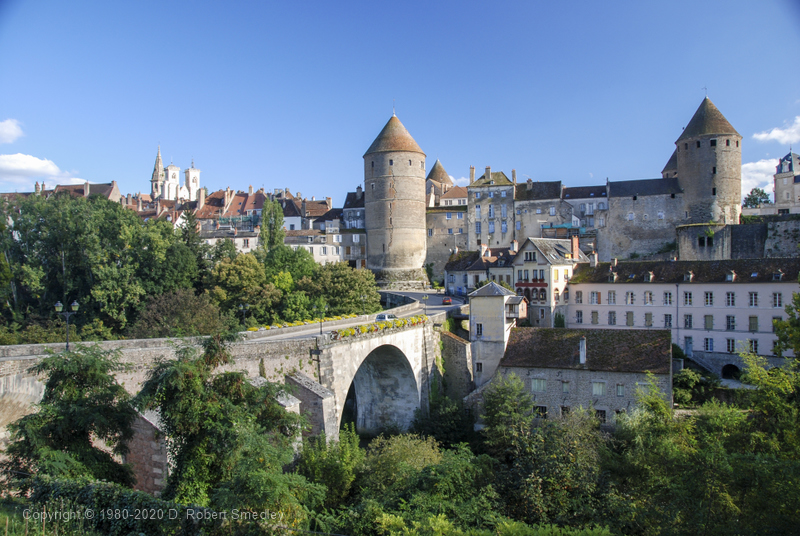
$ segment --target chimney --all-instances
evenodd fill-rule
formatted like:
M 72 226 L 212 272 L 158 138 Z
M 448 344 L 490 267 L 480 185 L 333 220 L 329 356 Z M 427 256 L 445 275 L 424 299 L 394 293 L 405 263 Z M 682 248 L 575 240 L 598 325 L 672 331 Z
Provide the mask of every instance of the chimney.
M 490 184 L 491 184 L 491 168 L 490 166 L 486 166 L 485 170 L 485 174 L 484 176 L 487 182 L 485 183 Z
M 579 352 L 579 356 L 580 364 L 586 364 L 586 337 L 582 336 L 580 340 Z
M 137 197 L 137 211 L 140 212 L 142 211 L 142 202 L 141 193 L 139 193 Z
M 126 197 L 126 203 L 127 205 L 131 205 L 132 201 L 132 196 L 129 192 Z
M 298 191 L 295 196 L 296 198 L 301 199 L 303 198 L 302 193 Z
M 571 245 L 572 259 L 576 261 L 580 258 L 579 237 L 574 235 L 571 238 Z
M 515 186 L 517 182 L 516 171 L 515 169 L 512 169 L 512 181 Z
M 356 199 L 361 199 L 361 198 L 363 194 L 363 190 L 361 186 L 359 185 L 356 190 Z
M 198 192 L 198 199 L 197 208 L 198 210 L 202 208 L 205 204 L 206 192 L 205 188 L 200 188 Z
M 518 242 L 515 238 L 513 241 L 512 239 L 511 245 L 510 252 L 516 254 L 516 253 L 518 250 Z
M 590 255 L 590 267 L 594 269 L 597 265 L 598 261 L 598 255 L 596 251 L 593 251 Z
M 326 197 L 326 205 L 328 210 L 330 210 L 332 207 L 332 198 L 330 197 Z
M 306 217 L 307 216 L 306 205 L 306 200 L 307 199 L 303 198 L 301 208 L 301 213 L 302 217 Z
M 251 185 L 249 185 L 248 192 L 249 195 L 253 195 L 253 186 Z
M 90 193 L 90 185 L 88 181 L 86 181 L 84 187 L 84 197 L 89 197 Z
M 38 182 L 39 181 L 36 181 L 35 186 L 35 194 L 39 195 L 41 192 L 40 186 Z
M 527 190 L 532 190 L 532 186 L 533 182 L 531 178 L 527 179 Z
M 315 201 L 315 196 L 312 196 L 311 201 Z
M 617 267 L 618 262 L 618 258 L 613 258 L 612 257 L 611 264 L 613 267 Z
M 470 166 L 470 171 L 469 182 L 470 186 L 475 180 L 475 170 L 474 166 Z

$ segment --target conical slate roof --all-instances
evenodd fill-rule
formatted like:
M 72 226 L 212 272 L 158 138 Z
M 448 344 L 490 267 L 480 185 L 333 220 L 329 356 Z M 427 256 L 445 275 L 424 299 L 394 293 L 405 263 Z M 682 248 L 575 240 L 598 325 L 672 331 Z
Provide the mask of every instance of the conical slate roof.
M 662 170 L 662 174 L 668 171 L 677 171 L 677 149 L 673 151 L 673 152 L 670 158 L 667 163 Z
M 440 161 L 437 159 L 429 174 L 426 179 L 438 182 L 442 184 L 453 185 L 453 183 Z
M 401 151 L 416 152 L 424 155 L 425 154 L 397 117 L 394 114 L 389 120 L 367 151 L 364 156 L 373 153 L 396 151 Z
M 677 141 L 679 142 L 686 139 L 707 135 L 724 134 L 730 134 L 739 136 L 739 134 L 721 113 L 708 97 L 705 97 L 701 104 Z

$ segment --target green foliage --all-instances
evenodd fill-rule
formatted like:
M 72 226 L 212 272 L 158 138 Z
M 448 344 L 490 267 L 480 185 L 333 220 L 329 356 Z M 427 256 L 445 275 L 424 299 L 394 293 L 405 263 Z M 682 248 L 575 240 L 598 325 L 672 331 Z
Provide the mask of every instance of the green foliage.
M 554 316 L 554 327 L 557 328 L 564 328 L 566 327 L 565 316 L 561 313 L 556 313 Z
M 283 229 L 284 225 L 283 213 L 283 209 L 280 203 L 276 200 L 267 200 L 264 204 L 261 216 L 262 221 L 261 240 L 264 243 L 267 250 L 271 250 L 276 247 L 283 245 L 285 233 Z
M 221 316 L 219 307 L 206 295 L 195 296 L 192 290 L 184 289 L 150 297 L 138 321 L 126 331 L 130 338 L 158 338 L 207 335 L 221 331 L 225 326 L 225 319 Z
M 229 495 L 242 492 L 243 481 L 223 484 L 229 480 L 242 477 L 236 470 L 245 471 L 246 461 L 239 461 L 243 454 L 265 446 L 253 438 L 253 434 L 262 434 L 277 451 L 291 449 L 290 443 L 300 425 L 299 417 L 284 410 L 275 399 L 281 392 L 279 386 L 266 382 L 256 388 L 242 372 L 214 373 L 217 366 L 232 363 L 228 346 L 235 337 L 216 335 L 204 340 L 201 355 L 191 346 L 180 347 L 177 359 L 159 363 L 151 371 L 135 402 L 141 409 L 158 409 L 174 468 L 169 477 L 163 496 L 184 503 L 209 505 L 214 488 L 225 485 Z M 275 452 L 265 452 L 264 456 L 276 456 Z
M 339 315 L 364 311 L 368 313 L 373 313 L 381 310 L 380 298 L 374 276 L 371 270 L 353 269 L 343 262 L 317 265 L 312 277 L 305 277 L 297 281 L 297 289 L 304 291 L 309 297 L 317 297 L 330 306 L 329 315 Z
M 770 198 L 768 194 L 761 188 L 755 187 L 744 197 L 742 207 L 745 208 L 756 208 L 762 204 L 767 204 L 770 202 Z
M 421 410 L 416 410 L 414 420 L 412 424 L 412 432 L 434 438 L 437 442 L 446 447 L 452 447 L 459 443 L 470 440 L 473 421 L 466 413 L 464 409 L 460 404 L 445 396 L 432 397 L 427 417 Z
M 490 386 L 484 393 L 484 413 L 483 417 L 486 426 L 483 431 L 488 452 L 497 459 L 503 462 L 509 462 L 513 457 L 517 449 L 516 444 L 518 438 L 530 435 L 533 422 L 533 401 L 530 394 L 525 388 L 521 379 L 515 374 L 499 375 L 493 379 Z
M 355 426 L 351 423 L 340 430 L 338 441 L 327 441 L 324 434 L 305 440 L 301 456 L 299 460 L 297 470 L 299 474 L 305 476 L 309 481 L 324 485 L 328 491 L 323 505 L 328 508 L 334 508 L 343 504 L 351 494 L 354 481 L 364 462 L 365 456 L 364 450 L 359 447 L 359 438 L 355 431 Z
M 677 251 L 677 241 L 672 241 L 670 242 L 666 242 L 657 252 L 657 253 L 662 254 Z
M 117 353 L 103 351 L 98 347 L 78 347 L 73 351 L 42 358 L 29 372 L 46 376 L 45 390 L 37 412 L 25 416 L 9 426 L 12 441 L 6 450 L 7 460 L 1 464 L 7 479 L 19 478 L 21 474 L 46 474 L 58 476 L 87 476 L 131 486 L 134 482 L 130 467 L 115 460 L 113 456 L 122 456 L 128 452 L 127 442 L 133 437 L 132 426 L 136 413 L 124 388 L 117 383 L 113 373 L 121 368 Z M 103 441 L 111 452 L 99 448 L 92 443 L 97 440 Z
M 236 311 L 240 304 L 249 304 L 248 314 L 262 324 L 275 321 L 276 316 L 272 307 L 279 302 L 282 294 L 273 284 L 267 282 L 264 267 L 252 253 L 238 255 L 232 260 L 226 258 L 214 266 L 211 278 L 212 282 L 211 299 L 224 310 Z
M 800 356 L 800 317 L 797 315 L 800 310 L 800 293 L 793 293 L 791 303 L 786 305 L 785 310 L 788 317 L 784 320 L 774 321 L 774 327 L 778 340 L 775 349 L 776 355 L 781 356 L 788 351 L 792 351 L 795 356 Z
M 673 376 L 673 398 L 676 403 L 682 406 L 698 405 L 711 399 L 713 395 L 714 390 L 720 387 L 720 382 L 719 378 L 711 374 L 704 375 L 693 369 L 685 368 Z

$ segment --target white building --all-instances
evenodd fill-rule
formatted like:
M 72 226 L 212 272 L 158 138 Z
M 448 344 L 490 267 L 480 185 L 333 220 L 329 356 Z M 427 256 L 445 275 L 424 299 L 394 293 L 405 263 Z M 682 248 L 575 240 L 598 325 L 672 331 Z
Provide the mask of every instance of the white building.
M 569 299 L 566 318 L 567 328 L 646 329 L 671 329 L 672 342 L 680 346 L 688 356 L 725 378 L 737 375 L 743 364 L 736 353 L 745 350 L 771 357 L 776 340 L 772 321 L 786 319 L 785 307 L 798 289 L 797 281 L 800 270 L 800 259 L 771 258 L 742 260 L 597 263 L 577 267 L 569 284 Z M 782 361 L 776 358 L 772 364 L 778 364 Z

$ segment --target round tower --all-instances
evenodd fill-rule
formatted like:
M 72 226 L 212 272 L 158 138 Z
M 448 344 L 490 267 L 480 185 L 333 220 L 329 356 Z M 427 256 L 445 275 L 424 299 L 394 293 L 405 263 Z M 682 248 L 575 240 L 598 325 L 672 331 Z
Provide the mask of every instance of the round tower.
M 425 154 L 394 114 L 364 155 L 365 224 L 367 237 L 367 267 L 374 272 L 379 285 L 396 289 L 411 288 L 419 289 L 426 279 L 423 265 L 426 254 L 425 167 Z
M 742 138 L 711 101 L 706 96 L 676 143 L 677 169 L 678 181 L 684 192 L 686 223 L 706 223 L 710 221 L 725 224 L 738 224 L 741 210 L 741 142 Z

